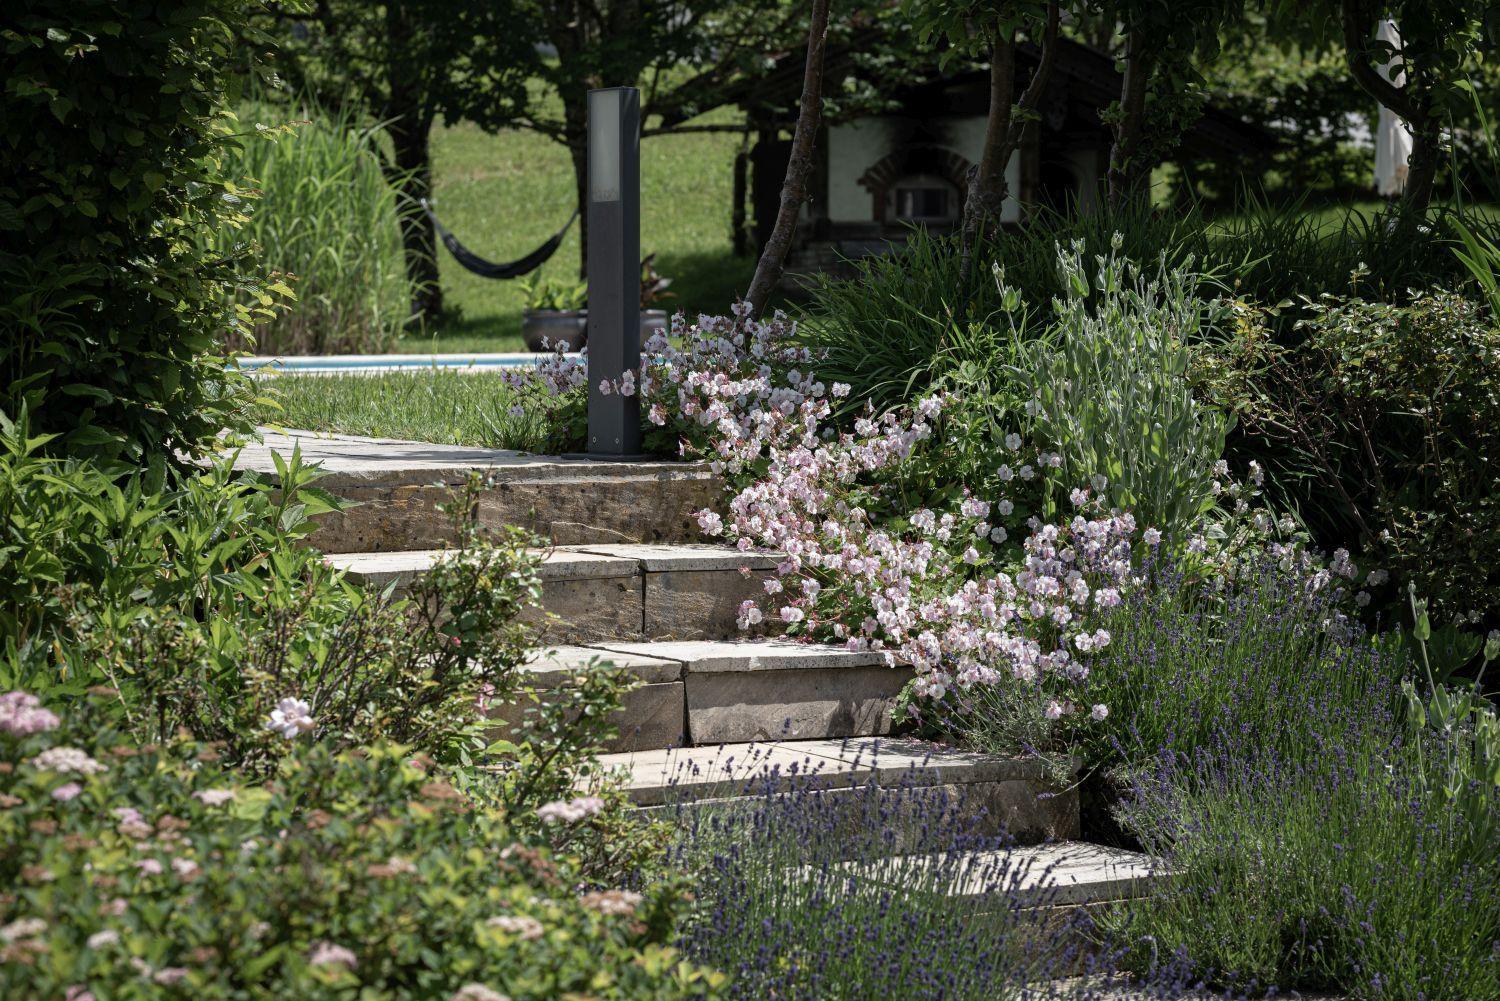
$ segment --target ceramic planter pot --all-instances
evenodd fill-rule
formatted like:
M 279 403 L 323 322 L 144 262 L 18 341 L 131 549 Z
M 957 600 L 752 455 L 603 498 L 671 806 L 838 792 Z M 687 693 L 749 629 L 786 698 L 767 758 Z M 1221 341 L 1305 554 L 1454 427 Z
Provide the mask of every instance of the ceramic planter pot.
M 587 310 L 554 311 L 550 310 L 526 310 L 523 314 L 522 334 L 528 349 L 533 352 L 555 350 L 557 345 L 567 343 L 567 351 L 576 351 L 585 344 L 587 333 Z
M 669 317 L 666 310 L 656 309 L 642 309 L 641 314 L 641 340 L 643 345 L 657 331 L 665 332 L 669 331 Z

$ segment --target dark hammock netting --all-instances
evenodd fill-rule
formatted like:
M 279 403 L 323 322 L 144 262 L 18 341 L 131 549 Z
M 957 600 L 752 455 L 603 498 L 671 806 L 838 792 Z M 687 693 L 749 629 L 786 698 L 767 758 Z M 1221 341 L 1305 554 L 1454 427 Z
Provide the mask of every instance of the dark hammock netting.
M 431 221 L 443 243 L 457 262 L 467 270 L 481 277 L 506 280 L 523 276 L 541 266 L 556 252 L 568 230 L 579 215 L 576 208 L 563 227 L 543 244 L 527 255 L 512 262 L 491 262 L 479 257 L 462 245 L 458 240 L 438 219 L 426 199 L 422 199 L 420 203 L 423 210 Z

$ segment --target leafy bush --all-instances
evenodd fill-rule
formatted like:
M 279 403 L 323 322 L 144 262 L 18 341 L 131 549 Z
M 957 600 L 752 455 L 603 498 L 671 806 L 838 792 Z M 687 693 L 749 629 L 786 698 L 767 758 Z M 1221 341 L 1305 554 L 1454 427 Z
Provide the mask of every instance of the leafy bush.
M 1354 294 L 1381 301 L 1402 302 L 1417 288 L 1438 283 L 1454 284 L 1466 275 L 1451 249 L 1460 221 L 1494 240 L 1500 232 L 1500 220 L 1439 209 L 1418 232 L 1398 231 L 1387 216 L 1351 213 L 1339 224 L 1327 224 L 1299 203 L 1269 205 L 1249 198 L 1236 215 L 1210 219 L 1194 208 L 1162 213 L 1137 205 L 1064 216 L 1045 213 L 1025 227 L 1001 234 L 975 252 L 1004 275 L 1001 285 L 979 275 L 966 291 L 958 285 L 960 252 L 957 239 L 915 229 L 895 251 L 855 261 L 855 275 L 845 279 L 823 277 L 814 285 L 800 321 L 803 342 L 823 354 L 819 367 L 824 379 L 850 384 L 854 401 L 871 400 L 880 411 L 933 389 L 956 360 L 995 371 L 1013 361 L 1013 340 L 1008 336 L 976 337 L 968 327 L 994 327 L 1003 334 L 1018 318 L 1022 341 L 1040 337 L 1055 319 L 1050 304 L 1066 295 L 1068 281 L 1057 271 L 1055 247 L 1082 243 L 1082 258 L 1111 256 L 1197 272 L 1240 299 L 1270 305 L 1303 294 Z M 1283 340 L 1292 337 L 1290 318 L 1276 331 Z M 971 350 L 964 341 L 994 349 L 992 354 Z
M 226 346 L 269 354 L 376 353 L 389 349 L 407 323 L 409 300 L 399 229 L 401 215 L 420 211 L 419 206 L 403 204 L 381 169 L 383 126 L 362 126 L 350 112 L 309 104 L 287 107 L 258 101 L 239 108 L 240 119 L 253 123 L 266 141 L 249 141 L 231 148 L 224 167 L 226 175 L 258 188 L 242 229 L 221 231 L 213 244 L 222 254 L 249 240 L 259 262 L 276 273 L 285 273 L 297 296 L 296 308 L 279 311 L 249 333 L 229 330 Z M 260 122 L 282 120 L 289 115 L 302 120 L 284 130 L 267 128 Z
M 223 102 L 226 83 L 244 54 L 250 7 L 236 0 L 191 0 L 170 6 L 134 0 L 88 0 L 62 5 L 35 0 L 16 0 L 0 16 L 6 65 L 4 142 L 0 144 L 0 320 L 0 409 L 13 414 L 28 405 L 39 432 L 60 434 L 49 447 L 77 452 L 171 456 L 174 449 L 200 449 L 226 426 L 245 427 L 243 382 L 213 350 L 225 330 L 245 330 L 288 290 L 249 276 L 246 254 L 207 251 L 202 238 L 241 222 L 235 203 L 242 192 L 224 173 L 223 161 L 233 127 Z
M 0 861 L 7 892 L 0 900 L 0 984 L 6 996 L 89 997 L 178 996 L 257 998 L 370 996 L 429 999 L 681 998 L 706 996 L 718 978 L 685 962 L 670 945 L 682 899 L 677 885 L 663 881 L 637 891 L 610 886 L 578 888 L 579 867 L 494 805 L 460 791 L 423 759 L 392 743 L 339 752 L 302 737 L 269 784 L 254 785 L 221 767 L 216 746 L 181 742 L 135 747 L 90 703 L 108 693 L 73 703 L 65 722 L 20 692 L 0 698 L 0 840 L 10 848 Z M 589 800 L 566 805 L 576 827 L 605 804 Z
M 1500 442 L 1500 326 L 1473 303 L 1451 292 L 1422 293 L 1403 306 L 1332 297 L 1304 300 L 1296 324 L 1300 340 L 1289 347 L 1277 344 L 1262 324 L 1248 324 L 1222 348 L 1217 392 L 1236 410 L 1281 494 L 1300 510 L 1317 537 L 1355 543 L 1373 564 L 1389 570 L 1398 584 L 1413 583 L 1449 618 L 1491 615 L 1500 607 L 1500 575 L 1493 555 L 1500 544 L 1500 473 L 1494 462 Z M 1405 592 L 1393 588 L 1382 593 L 1388 601 Z
M 1055 305 L 1057 330 L 1052 342 L 1030 351 L 1027 366 L 1036 387 L 1037 434 L 1060 458 L 1057 479 L 1066 488 L 1088 484 L 1115 507 L 1132 512 L 1138 523 L 1179 539 L 1196 530 L 1203 515 L 1216 505 L 1215 474 L 1232 420 L 1196 399 L 1188 377 L 1199 342 L 1213 337 L 1229 311 L 1219 300 L 1206 301 L 1198 295 L 1199 280 L 1184 270 L 1166 268 L 1164 260 L 1152 280 L 1118 256 L 1118 239 L 1107 257 L 1099 257 L 1091 273 L 1079 241 L 1055 254 L 1066 289 Z
M 317 473 L 302 466 L 299 453 L 280 463 L 277 488 L 256 477 L 236 478 L 229 457 L 202 472 L 157 474 L 116 472 L 87 461 L 40 458 L 20 425 L 0 425 L 0 515 L 6 515 L 0 557 L 12 571 L 0 593 L 0 621 L 13 628 L 0 667 L 5 683 L 54 695 L 80 693 L 95 683 L 118 688 L 123 713 L 142 740 L 166 740 L 180 729 L 219 744 L 226 759 L 251 770 L 269 769 L 288 746 L 267 723 L 287 699 L 316 721 L 317 736 L 351 746 L 384 736 L 448 759 L 472 756 L 487 743 L 478 703 L 516 697 L 519 666 L 534 634 L 519 618 L 540 596 L 535 557 L 521 531 L 478 540 L 463 530 L 466 543 L 411 588 L 409 600 L 371 594 L 344 581 L 299 541 L 311 530 L 310 517 L 336 504 L 311 485 Z M 471 507 L 460 499 L 452 508 L 460 523 Z
M 299 453 L 283 466 L 279 492 L 258 476 L 236 477 L 229 457 L 201 470 L 174 470 L 159 461 L 143 469 L 44 455 L 50 436 L 33 433 L 25 410 L 14 423 L 0 414 L 0 580 L 0 628 L 13 652 L 49 659 L 54 639 L 67 639 L 64 621 L 114 613 L 127 618 L 143 607 L 170 608 L 195 619 L 229 611 L 248 582 L 264 571 L 268 553 L 295 554 L 294 544 L 309 531 L 312 516 L 336 508 L 338 501 L 310 485 L 317 475 L 302 465 Z M 6 684 L 48 688 L 62 677 L 12 675 Z M 67 690 L 80 693 L 92 680 L 78 679 Z

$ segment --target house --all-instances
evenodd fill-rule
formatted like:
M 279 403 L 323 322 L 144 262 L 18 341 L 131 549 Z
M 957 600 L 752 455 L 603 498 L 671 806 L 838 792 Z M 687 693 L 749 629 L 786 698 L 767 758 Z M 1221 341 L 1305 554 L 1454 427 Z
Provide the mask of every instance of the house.
M 817 161 L 787 273 L 838 270 L 844 260 L 882 251 L 904 238 L 914 224 L 942 230 L 953 228 L 961 218 L 969 172 L 980 155 L 990 97 L 987 69 L 929 78 L 893 94 L 892 111 L 826 123 L 817 141 Z M 1110 56 L 1069 40 L 1060 40 L 1054 68 L 1034 120 L 1007 168 L 1008 195 L 1002 211 L 1002 223 L 1019 224 L 1040 207 L 1089 211 L 1099 202 L 1108 165 L 1112 133 L 1099 114 L 1119 96 L 1121 79 Z M 791 101 L 776 100 L 777 77 L 764 81 L 744 107 L 758 140 L 736 172 L 749 168 L 749 181 L 737 176 L 737 190 L 748 188 L 754 223 L 748 227 L 757 248 L 765 243 L 775 219 L 790 146 L 788 135 L 795 120 L 796 87 L 800 87 L 800 64 L 785 79 Z M 1270 133 L 1209 106 L 1173 151 L 1173 160 L 1266 157 L 1276 145 Z M 1038 48 L 1023 43 L 1017 53 L 1017 93 L 1031 77 L 1040 55 Z

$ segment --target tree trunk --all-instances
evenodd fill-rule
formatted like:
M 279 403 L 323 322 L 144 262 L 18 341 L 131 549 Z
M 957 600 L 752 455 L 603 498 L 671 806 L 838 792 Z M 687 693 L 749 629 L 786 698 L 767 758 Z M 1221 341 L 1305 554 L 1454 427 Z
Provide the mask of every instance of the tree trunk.
M 748 194 L 749 132 L 748 127 L 744 134 L 741 148 L 736 154 L 733 166 L 733 188 L 730 226 L 733 257 L 747 257 L 750 252 L 746 213 L 746 202 Z
M 973 271 L 973 261 L 977 243 L 989 234 L 993 225 L 999 220 L 1007 191 L 1006 168 L 1015 146 L 1008 142 L 1013 111 L 1013 100 L 1016 44 L 1014 39 L 999 38 L 991 46 L 989 107 L 980 160 L 970 173 L 961 229 L 960 302 L 967 302 Z
M 772 292 L 782 277 L 786 258 L 795 232 L 798 213 L 807 196 L 807 180 L 813 165 L 813 151 L 821 116 L 823 67 L 827 33 L 829 0 L 813 0 L 801 101 L 775 225 L 758 262 L 755 274 L 746 296 L 754 318 L 761 315 Z
M 430 121 L 415 108 L 394 119 L 388 129 L 393 145 L 395 174 L 393 181 L 402 202 L 413 210 L 402 213 L 400 227 L 405 266 L 411 297 L 411 315 L 428 320 L 436 318 L 444 308 L 436 255 L 436 235 L 431 220 L 418 207 L 420 200 L 431 196 Z
M 1440 126 L 1434 117 L 1422 123 L 1412 123 L 1413 147 L 1408 163 L 1408 176 L 1403 191 L 1403 201 L 1410 217 L 1414 219 L 1424 219 L 1432 198 L 1436 175 L 1442 161 Z
M 1108 202 L 1113 210 L 1142 195 L 1143 181 L 1149 174 L 1149 166 L 1140 161 L 1140 150 L 1146 124 L 1146 93 L 1154 62 L 1147 53 L 1149 44 L 1137 31 L 1130 31 L 1127 43 L 1126 66 L 1122 81 L 1119 119 L 1112 125 L 1113 137 L 1108 174 Z
M 1061 4 L 1052 1 L 1048 6 L 1038 65 L 1019 101 L 1014 98 L 1016 63 L 1016 37 L 997 37 L 991 47 L 989 107 L 980 160 L 970 175 L 961 228 L 960 317 L 963 313 L 973 275 L 975 252 L 980 241 L 988 237 L 999 222 L 1007 192 L 1006 169 L 1021 140 L 1026 124 L 1026 115 L 1016 115 L 1017 109 L 1028 114 L 1038 106 L 1045 92 L 1055 58 Z

